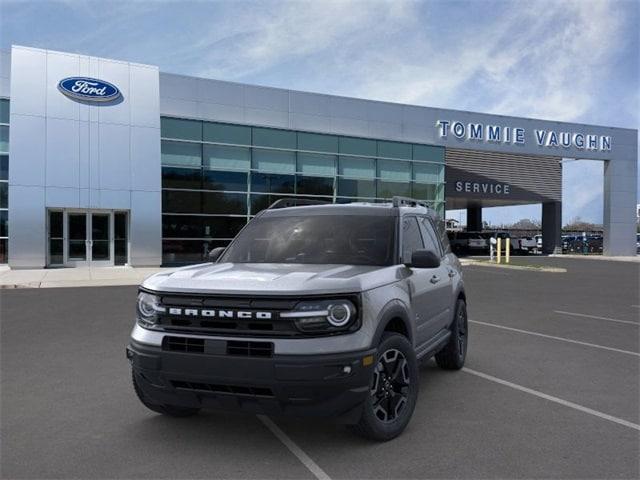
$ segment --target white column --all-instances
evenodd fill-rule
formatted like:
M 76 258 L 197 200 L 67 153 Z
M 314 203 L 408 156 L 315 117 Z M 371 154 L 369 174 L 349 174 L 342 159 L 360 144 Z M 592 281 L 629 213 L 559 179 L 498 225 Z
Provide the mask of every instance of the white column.
M 603 212 L 604 234 L 604 255 L 611 256 L 636 256 L 636 228 L 637 180 L 638 179 L 637 153 L 625 158 L 620 157 L 605 162 L 604 171 L 604 208 Z

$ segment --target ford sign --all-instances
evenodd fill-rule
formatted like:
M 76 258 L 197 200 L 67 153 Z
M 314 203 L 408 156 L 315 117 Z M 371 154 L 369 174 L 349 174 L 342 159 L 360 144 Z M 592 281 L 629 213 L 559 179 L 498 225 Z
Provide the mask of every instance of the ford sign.
M 114 85 L 108 82 L 94 78 L 82 77 L 69 77 L 61 80 L 58 85 L 58 89 L 65 95 L 71 98 L 93 102 L 108 102 L 119 98 L 121 94 L 119 89 Z

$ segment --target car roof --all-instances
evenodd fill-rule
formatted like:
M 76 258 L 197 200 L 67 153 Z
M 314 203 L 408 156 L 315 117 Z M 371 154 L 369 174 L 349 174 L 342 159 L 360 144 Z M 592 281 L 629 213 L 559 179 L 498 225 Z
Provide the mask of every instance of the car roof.
M 269 209 L 264 210 L 261 215 L 272 217 L 287 216 L 328 215 L 352 215 L 375 216 L 395 216 L 409 214 L 415 214 L 428 215 L 436 219 L 437 215 L 434 210 L 419 206 L 415 207 L 409 206 L 394 207 L 391 203 L 380 203 L 354 202 L 343 204 L 330 204 L 308 205 Z

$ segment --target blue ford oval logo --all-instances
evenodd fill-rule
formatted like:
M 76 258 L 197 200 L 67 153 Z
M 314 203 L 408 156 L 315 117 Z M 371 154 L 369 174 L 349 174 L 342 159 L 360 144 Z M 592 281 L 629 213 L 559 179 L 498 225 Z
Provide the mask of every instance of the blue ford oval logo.
M 58 85 L 59 90 L 65 95 L 72 98 L 82 100 L 96 102 L 107 102 L 119 98 L 121 94 L 119 89 L 114 85 L 108 82 L 94 78 L 84 77 L 69 77 L 61 80 Z

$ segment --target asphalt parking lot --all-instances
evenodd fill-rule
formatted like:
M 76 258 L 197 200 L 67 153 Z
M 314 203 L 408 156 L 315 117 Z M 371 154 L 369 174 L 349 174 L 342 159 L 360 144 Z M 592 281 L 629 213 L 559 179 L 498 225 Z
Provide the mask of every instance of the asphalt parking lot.
M 440 371 L 431 360 L 421 367 L 421 395 L 412 421 L 403 436 L 384 444 L 370 443 L 326 421 L 270 420 L 248 415 L 207 412 L 188 419 L 165 418 L 146 410 L 134 396 L 124 352 L 134 313 L 135 287 L 0 290 L 1 342 L 1 478 L 533 478 L 640 478 L 640 313 L 639 284 L 640 264 L 581 259 L 535 258 L 530 260 L 567 268 L 567 273 L 548 273 L 465 266 L 470 320 L 470 342 L 466 369 L 455 373 Z

